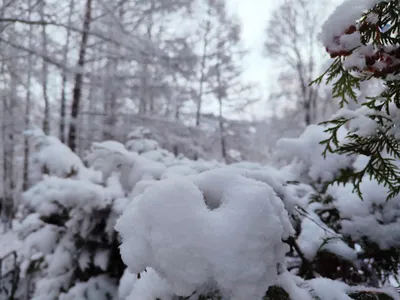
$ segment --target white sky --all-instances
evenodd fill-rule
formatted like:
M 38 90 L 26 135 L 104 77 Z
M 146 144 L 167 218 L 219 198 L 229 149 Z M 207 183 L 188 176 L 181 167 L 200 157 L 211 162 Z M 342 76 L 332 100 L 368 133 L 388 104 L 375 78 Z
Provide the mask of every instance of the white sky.
M 269 60 L 262 56 L 263 44 L 265 40 L 265 29 L 272 13 L 283 0 L 227 0 L 228 6 L 231 12 L 239 16 L 242 23 L 242 36 L 245 46 L 250 52 L 244 63 L 246 79 L 253 81 L 260 84 L 260 90 L 263 100 L 267 99 L 271 85 L 275 84 L 274 77 L 277 74 L 272 71 L 273 66 Z M 256 109 L 253 113 L 261 117 L 263 107 L 268 111 L 268 105 L 264 100 L 261 106 L 257 105 Z M 342 0 L 327 1 L 330 3 L 328 10 L 332 9 L 337 5 L 344 1 Z
M 233 13 L 239 16 L 242 22 L 242 35 L 245 46 L 250 52 L 245 61 L 244 64 L 246 70 L 245 74 L 246 78 L 259 84 L 261 89 L 260 91 L 263 98 L 266 99 L 268 92 L 268 86 L 269 76 L 268 71 L 271 67 L 267 59 L 262 56 L 263 44 L 265 40 L 265 29 L 271 14 L 274 9 L 282 0 L 227 0 L 228 6 Z
M 265 29 L 271 13 L 280 1 L 281 0 L 227 0 L 230 10 L 239 16 L 242 22 L 242 34 L 246 48 L 250 49 L 251 51 L 248 58 L 249 62 L 248 68 L 249 68 L 248 76 L 259 80 L 258 76 L 265 78 L 266 68 L 262 68 L 263 64 L 267 65 L 267 60 L 262 57 L 262 46 L 265 39 Z

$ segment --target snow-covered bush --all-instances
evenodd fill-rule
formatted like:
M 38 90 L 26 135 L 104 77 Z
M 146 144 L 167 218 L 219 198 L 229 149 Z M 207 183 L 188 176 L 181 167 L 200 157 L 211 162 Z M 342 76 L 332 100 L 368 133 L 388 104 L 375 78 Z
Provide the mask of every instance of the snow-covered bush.
M 365 262 L 364 258 L 376 260 L 376 254 L 371 255 L 369 246 L 373 243 L 388 251 L 397 246 L 395 230 L 397 205 L 384 207 L 384 201 L 374 206 L 380 188 L 364 204 L 365 208 L 346 216 L 348 188 L 326 185 L 344 168 L 358 168 L 363 161 L 357 157 L 342 157 L 335 155 L 324 160 L 318 154 L 322 149 L 318 139 L 324 138 L 323 127 L 312 126 L 297 139 L 282 140 L 279 144 L 281 158 L 292 163 L 280 169 L 246 162 L 227 165 L 172 156 L 165 159 L 152 159 L 143 152 L 128 151 L 122 144 L 112 141 L 94 143 L 85 158 L 86 165 L 80 160 L 69 160 L 67 155 L 61 157 L 47 156 L 46 165 L 61 166 L 67 171 L 71 162 L 80 166 L 72 177 L 66 172 L 58 172 L 56 167 L 39 182 L 24 194 L 26 216 L 19 230 L 23 245 L 20 255 L 22 280 L 33 278 L 35 285 L 34 300 L 70 299 L 166 300 L 187 299 L 196 300 L 207 299 L 342 299 L 357 298 L 363 293 L 384 293 L 394 299 L 399 299 L 393 291 L 369 290 L 361 286 L 349 286 L 345 283 L 379 286 L 384 281 L 378 276 L 396 272 L 374 262 Z M 359 229 L 372 225 L 388 235 L 384 238 L 380 237 L 370 227 L 366 237 L 359 235 Z M 153 157 L 161 157 L 166 149 L 152 149 Z M 57 153 L 57 146 L 66 147 L 51 137 L 53 150 Z M 381 215 L 367 215 L 372 206 Z M 42 157 L 41 151 L 49 150 L 39 146 L 37 156 Z M 371 269 L 379 279 L 374 281 Z M 375 224 L 373 217 L 382 217 Z
M 336 178 L 337 182 L 352 182 L 357 193 L 361 196 L 361 184 L 366 173 L 377 180 L 379 184 L 389 187 L 387 198 L 393 198 L 400 194 L 400 170 L 398 162 L 400 158 L 399 135 L 400 106 L 399 101 L 399 52 L 398 33 L 400 29 L 398 6 L 398 0 L 359 0 L 355 5 L 353 0 L 347 0 L 342 3 L 325 23 L 321 33 L 321 39 L 328 53 L 335 59 L 332 64 L 320 78 L 316 79 L 316 83 L 321 83 L 326 74 L 326 82 L 333 82 L 333 97 L 338 97 L 342 107 L 349 102 L 357 102 L 357 92 L 363 83 L 376 79 L 382 88 L 378 91 L 363 95 L 366 100 L 360 107 L 353 111 L 342 109 L 332 120 L 328 121 L 330 137 L 324 141 L 327 151 L 348 155 L 366 155 L 367 161 L 361 169 L 355 172 L 347 172 Z M 347 141 L 339 143 L 337 137 L 338 131 L 350 123 L 350 129 L 347 134 Z
M 310 266 L 321 275 L 332 278 L 339 278 L 349 283 L 364 284 L 378 286 L 383 283 L 387 283 L 398 273 L 400 240 L 398 232 L 400 221 L 399 196 L 387 201 L 389 189 L 379 184 L 377 180 L 365 175 L 360 186 L 363 196 L 363 200 L 353 191 L 354 185 L 350 182 L 343 185 L 331 185 L 335 178 L 350 170 L 356 172 L 362 169 L 369 158 L 362 155 L 344 156 L 328 152 L 325 159 L 321 156 L 325 148 L 320 142 L 328 136 L 325 126 L 311 125 L 298 139 L 283 139 L 278 144 L 277 150 L 281 158 L 293 159 L 291 164 L 285 167 L 292 175 L 296 176 L 295 180 L 309 185 L 309 203 L 306 207 L 305 217 L 301 220 L 301 229 L 297 241 L 299 247 Z M 339 143 L 346 140 L 346 132 L 338 139 Z M 304 261 L 301 266 L 304 267 Z
M 399 226 L 398 204 L 400 192 L 400 184 L 399 111 L 399 46 L 397 37 L 400 27 L 398 20 L 398 0 L 369 0 L 357 1 L 347 0 L 342 3 L 325 23 L 320 36 L 327 51 L 334 60 L 326 72 L 314 82 L 321 83 L 325 74 L 327 82 L 333 83 L 333 97 L 338 97 L 342 107 L 350 103 L 351 105 L 340 110 L 330 121 L 326 122 L 328 137 L 322 141 L 326 155 L 352 156 L 356 159 L 347 170 L 343 170 L 332 179 L 343 186 L 329 186 L 317 200 L 324 206 L 319 210 L 321 218 L 344 236 L 348 244 L 357 249 L 358 265 L 352 266 L 358 281 L 377 286 L 397 278 L 400 262 L 400 253 L 397 230 Z M 363 96 L 359 99 L 360 87 L 374 81 L 380 89 L 360 91 Z M 348 128 L 345 138 L 340 138 L 340 132 L 344 127 Z M 353 104 L 359 101 L 363 103 L 357 107 Z
M 148 128 L 138 127 L 130 133 L 129 133 L 128 137 L 128 141 L 126 143 L 126 147 L 129 151 L 133 151 L 138 153 L 140 154 L 141 153 L 159 149 L 159 145 L 157 141 L 151 138 L 152 136 L 151 132 Z
M 21 278 L 34 278 L 35 286 L 35 291 L 32 299 L 42 300 L 63 299 L 101 299 L 99 295 L 103 295 L 104 299 L 111 299 L 106 294 L 116 294 L 118 281 L 124 270 L 124 266 L 120 257 L 118 248 L 119 240 L 114 228 L 115 222 L 127 200 L 123 198 L 123 191 L 121 185 L 116 176 L 111 176 L 101 185 L 100 174 L 93 170 L 86 168 L 78 157 L 67 151 L 67 147 L 53 137 L 41 136 L 42 146 L 37 148 L 36 156 L 40 158 L 38 161 L 47 166 L 48 174 L 39 182 L 24 194 L 24 207 L 28 214 L 19 228 L 19 234 L 23 241 L 22 249 L 20 253 L 21 265 Z M 90 298 L 79 298 L 80 294 L 86 294 Z M 69 170 L 75 170 L 72 177 Z

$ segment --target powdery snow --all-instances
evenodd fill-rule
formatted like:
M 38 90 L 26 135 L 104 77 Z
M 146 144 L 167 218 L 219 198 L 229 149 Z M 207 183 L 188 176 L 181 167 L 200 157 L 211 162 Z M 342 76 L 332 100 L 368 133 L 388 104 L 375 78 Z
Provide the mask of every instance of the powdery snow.
M 103 208 L 107 204 L 104 200 L 104 191 L 103 187 L 91 183 L 87 181 L 54 177 L 48 177 L 33 187 L 24 194 L 23 197 L 26 204 L 33 208 L 42 215 L 49 216 L 54 213 L 59 212 L 60 206 L 70 210 L 78 207 L 86 211 L 90 211 L 92 207 L 96 206 L 99 208 Z
M 342 118 L 349 119 L 348 128 L 349 132 L 355 133 L 361 137 L 367 137 L 376 134 L 377 130 L 379 129 L 379 125 L 377 121 L 370 118 L 369 115 L 377 115 L 377 112 L 365 106 L 361 106 L 361 107 L 353 111 L 345 108 L 338 111 L 333 117 L 333 119 Z
M 187 178 L 173 178 L 154 183 L 131 202 L 117 223 L 116 228 L 122 236 L 121 255 L 131 271 L 135 273 L 143 272 L 146 267 L 151 267 L 170 284 L 172 291 L 178 295 L 188 296 L 197 288 L 212 280 L 216 281 L 223 292 L 233 299 L 261 299 L 268 287 L 275 283 L 277 274 L 277 264 L 284 262 L 287 245 L 281 241 L 292 233 L 292 228 L 282 202 L 276 195 L 272 188 L 264 183 L 236 175 L 228 175 L 221 173 L 217 181 L 217 175 L 206 172 L 191 180 Z
M 301 223 L 301 232 L 297 240 L 298 244 L 302 251 L 305 257 L 311 261 L 313 260 L 319 251 L 327 251 L 350 261 L 355 261 L 357 257 L 355 250 L 351 248 L 342 240 L 342 236 L 335 233 L 321 221 L 318 215 L 311 210 L 318 208 L 319 203 L 313 203 L 308 208 L 308 216 L 303 219 Z
M 42 136 L 36 138 L 35 142 L 36 154 L 34 157 L 34 161 L 39 164 L 41 168 L 45 168 L 47 170 L 47 174 L 56 176 L 61 177 L 65 177 L 73 175 L 79 173 L 80 170 L 84 168 L 80 158 L 65 145 L 59 141 L 56 137 L 48 136 Z
M 365 177 L 361 184 L 361 190 L 363 194 L 363 200 L 360 200 L 356 194 L 352 192 L 352 185 L 342 186 L 332 186 L 329 191 L 335 199 L 335 205 L 338 209 L 343 220 L 341 222 L 343 235 L 348 235 L 357 240 L 365 237 L 370 241 L 378 244 L 381 249 L 387 249 L 393 246 L 398 247 L 400 244 L 400 195 L 389 201 L 386 200 L 388 189 L 379 184 L 374 180 Z
M 160 179 L 166 168 L 163 164 L 147 159 L 133 152 L 128 151 L 122 144 L 112 141 L 105 141 L 107 142 L 95 143 L 93 145 L 91 151 L 86 157 L 86 159 L 90 166 L 101 171 L 103 175 L 103 181 L 105 181 L 114 173 L 118 173 L 120 184 L 128 194 L 132 189 L 140 180 L 147 179 Z
M 355 25 L 355 21 L 361 18 L 363 13 L 383 0 L 347 0 L 338 6 L 337 6 L 335 10 L 325 22 L 322 27 L 320 38 L 324 46 L 333 52 L 346 51 L 352 50 L 356 47 L 361 45 L 360 38 L 357 33 L 342 36 L 347 29 L 352 25 Z M 341 37 L 339 41 L 336 38 Z
M 283 159 L 295 159 L 295 161 L 291 171 L 294 172 L 297 170 L 296 176 L 300 181 L 308 183 L 327 182 L 333 180 L 340 170 L 349 166 L 354 158 L 332 153 L 328 153 L 325 159 L 322 154 L 326 146 L 320 144 L 320 142 L 326 139 L 330 136 L 329 133 L 324 132 L 326 128 L 322 126 L 314 125 L 310 125 L 305 130 L 298 138 L 283 138 L 277 142 L 277 157 Z M 340 140 L 344 138 L 346 134 L 345 130 L 343 128 L 339 133 L 338 139 Z
M 333 280 L 326 278 L 317 278 L 309 280 L 305 280 L 288 272 L 284 272 L 278 276 L 278 285 L 284 288 L 289 295 L 291 299 L 302 300 L 311 300 L 315 299 L 328 300 L 352 300 L 352 298 L 348 295 L 355 292 L 364 291 L 386 293 L 391 296 L 395 300 L 399 300 L 400 296 L 394 288 L 382 288 L 384 289 L 369 288 L 362 286 L 350 286 L 340 281 Z
M 147 268 L 146 271 L 141 274 L 140 280 L 137 279 L 137 275 L 130 273 L 128 268 L 124 273 L 121 279 L 119 288 L 118 292 L 118 296 L 120 300 L 153 300 L 155 299 L 172 300 L 174 295 L 172 291 L 171 287 L 166 280 L 160 277 L 155 270 L 151 268 Z
M 77 283 L 76 285 L 69 289 L 67 293 L 62 293 L 59 298 L 59 300 L 76 300 L 80 299 L 91 300 L 103 300 L 116 299 L 117 295 L 115 280 L 109 278 L 103 275 L 103 276 L 92 277 L 86 282 Z
M 399 300 L 400 296 L 397 291 L 393 288 L 378 289 L 374 288 L 367 288 L 363 286 L 350 286 L 340 281 L 333 280 L 326 278 L 318 278 L 307 281 L 307 283 L 311 288 L 314 294 L 321 299 L 326 300 L 349 300 L 353 299 L 347 295 L 353 292 L 365 291 L 376 292 L 385 292 L 389 295 L 395 300 Z

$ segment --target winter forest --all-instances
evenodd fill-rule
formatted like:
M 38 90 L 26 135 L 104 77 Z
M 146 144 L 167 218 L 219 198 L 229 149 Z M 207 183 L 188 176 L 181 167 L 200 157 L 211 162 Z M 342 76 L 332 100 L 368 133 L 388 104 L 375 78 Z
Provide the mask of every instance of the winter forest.
M 256 15 L 244 20 L 232 0 L 0 0 L 0 300 L 384 300 L 400 300 L 400 0 L 261 0 L 248 2 L 265 20 L 259 47 L 246 43 L 246 29 Z M 268 1 L 268 12 L 256 6 Z

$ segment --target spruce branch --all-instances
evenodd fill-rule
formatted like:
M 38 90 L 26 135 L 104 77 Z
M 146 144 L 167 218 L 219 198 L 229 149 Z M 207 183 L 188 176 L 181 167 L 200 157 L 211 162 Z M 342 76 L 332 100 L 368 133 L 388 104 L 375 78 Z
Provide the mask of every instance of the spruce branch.
M 366 97 L 367 101 L 361 105 L 367 108 L 368 114 L 362 113 L 363 117 L 367 117 L 376 124 L 376 129 L 366 134 L 361 132 L 359 128 L 348 131 L 345 141 L 339 141 L 338 136 L 339 130 L 355 118 L 341 117 L 321 123 L 329 127 L 324 131 L 329 133 L 329 137 L 320 142 L 325 148 L 323 155 L 334 153 L 342 155 L 364 155 L 367 159 L 365 164 L 361 170 L 345 169 L 330 184 L 336 183 L 340 184 L 352 183 L 355 191 L 362 199 L 361 184 L 366 176 L 374 179 L 380 184 L 388 188 L 388 194 L 387 199 L 391 199 L 400 193 L 400 174 L 399 165 L 400 157 L 399 134 L 400 130 L 398 122 L 394 120 L 400 109 L 400 39 L 398 35 L 400 31 L 400 9 L 397 0 L 382 1 L 361 15 L 359 19 L 345 30 L 342 35 L 349 35 L 358 31 L 361 45 L 351 50 L 341 50 L 339 45 L 334 52 L 327 48 L 327 52 L 335 59 L 329 68 L 311 84 L 321 84 L 324 78 L 326 83 L 333 82 L 333 97 L 339 98 L 341 107 L 349 103 L 349 100 L 358 101 L 356 92 L 362 82 L 377 78 L 384 82 L 384 90 L 379 94 Z M 361 59 L 360 63 L 353 63 L 354 58 Z M 340 44 L 340 36 L 335 38 Z M 355 50 L 359 53 L 352 57 Z

